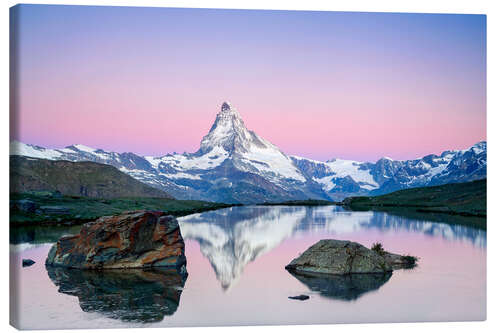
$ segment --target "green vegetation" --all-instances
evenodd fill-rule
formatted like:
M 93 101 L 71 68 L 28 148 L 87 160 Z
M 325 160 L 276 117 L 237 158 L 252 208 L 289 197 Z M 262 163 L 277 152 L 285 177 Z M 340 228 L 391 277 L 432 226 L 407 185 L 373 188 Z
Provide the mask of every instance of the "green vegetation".
M 124 198 L 100 199 L 84 197 L 72 196 L 49 195 L 40 193 L 13 193 L 10 198 L 10 221 L 12 226 L 29 225 L 75 225 L 84 223 L 98 218 L 102 216 L 119 214 L 124 211 L 139 210 L 158 210 L 165 211 L 175 216 L 182 216 L 205 211 L 229 207 L 234 205 L 201 201 L 187 200 L 174 200 L 166 198 Z
M 419 213 L 448 214 L 463 217 L 473 217 L 473 219 L 457 219 L 458 223 L 486 229 L 486 179 L 464 183 L 458 183 L 402 190 L 384 195 L 371 197 L 351 197 L 346 199 L 341 203 L 345 206 L 353 210 L 378 210 L 385 211 L 405 216 L 412 215 L 419 215 Z M 428 218 L 430 215 L 422 215 L 420 217 Z
M 309 200 L 296 200 L 281 202 L 266 202 L 261 204 L 261 205 L 268 206 L 276 206 L 280 205 L 285 206 L 317 206 L 334 205 L 338 204 L 338 203 L 331 201 L 307 199 Z
M 414 256 L 409 255 L 405 255 L 401 257 L 403 258 L 402 259 L 407 262 L 409 267 L 414 267 L 416 264 L 418 260 L 418 258 Z
M 386 252 L 383 247 L 381 243 L 379 242 L 372 244 L 371 250 L 376 252 L 380 255 L 383 256 Z

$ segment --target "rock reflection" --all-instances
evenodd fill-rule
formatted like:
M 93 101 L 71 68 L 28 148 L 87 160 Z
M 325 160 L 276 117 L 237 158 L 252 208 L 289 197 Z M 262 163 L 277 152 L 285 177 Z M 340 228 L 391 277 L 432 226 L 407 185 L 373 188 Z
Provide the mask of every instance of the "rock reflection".
M 183 287 L 188 274 L 182 274 L 174 270 L 166 270 L 162 269 L 148 270 L 135 269 L 96 271 L 46 267 L 50 278 L 55 285 L 59 287 L 58 292 L 78 297 L 81 309 L 86 312 L 97 312 L 109 318 L 130 322 L 148 323 L 161 321 L 164 317 L 174 314 L 178 308 Z
M 325 297 L 337 300 L 348 301 L 352 301 L 357 299 L 366 293 L 377 290 L 391 278 L 392 273 L 368 274 L 329 275 L 297 272 L 288 271 L 290 274 L 309 288 L 312 292 L 318 292 Z

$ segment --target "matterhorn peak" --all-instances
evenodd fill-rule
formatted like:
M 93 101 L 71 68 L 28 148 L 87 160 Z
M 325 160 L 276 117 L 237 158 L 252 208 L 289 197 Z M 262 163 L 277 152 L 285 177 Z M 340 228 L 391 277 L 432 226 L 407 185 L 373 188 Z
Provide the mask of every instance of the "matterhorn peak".
M 204 153 L 209 151 L 216 146 L 222 147 L 227 151 L 233 151 L 235 142 L 240 140 L 245 141 L 250 139 L 251 135 L 246 128 L 240 115 L 234 107 L 228 102 L 226 101 L 222 103 L 220 111 L 217 115 L 214 123 L 208 134 L 203 139 L 199 150 Z
M 226 111 L 235 110 L 230 103 L 225 101 L 225 102 L 222 103 L 221 107 L 221 111 Z
M 221 106 L 221 108 L 219 114 L 219 115 L 226 116 L 224 115 L 230 116 L 234 116 L 238 118 L 242 118 L 241 117 L 236 108 L 226 101 L 224 101 Z

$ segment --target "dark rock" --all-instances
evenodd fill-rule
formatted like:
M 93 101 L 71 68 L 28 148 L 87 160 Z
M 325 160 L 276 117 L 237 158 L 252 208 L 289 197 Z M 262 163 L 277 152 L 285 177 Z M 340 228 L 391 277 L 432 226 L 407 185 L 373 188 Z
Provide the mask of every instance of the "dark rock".
M 184 252 L 185 246 L 177 220 L 163 212 L 155 211 L 122 212 L 122 215 L 102 217 L 95 221 L 83 225 L 79 234 L 71 236 L 61 237 L 57 243 L 52 247 L 46 261 L 46 265 L 85 269 L 101 269 L 163 267 L 173 267 L 185 272 L 185 266 L 186 260 Z
M 303 301 L 309 299 L 310 297 L 306 295 L 300 295 L 296 296 L 289 296 L 288 298 L 290 299 Z
M 309 288 L 312 292 L 319 292 L 321 296 L 337 300 L 348 301 L 356 300 L 364 294 L 368 292 L 376 290 L 388 281 L 393 273 L 356 274 L 338 275 L 317 274 L 313 273 L 296 272 L 290 271 L 289 273 Z
M 123 269 L 97 271 L 93 270 L 79 270 L 47 266 L 48 275 L 52 281 L 58 288 L 58 292 L 77 297 L 81 308 L 85 312 L 97 312 L 109 318 L 130 322 L 150 323 L 162 321 L 164 317 L 174 314 L 177 310 L 184 285 L 188 274 L 183 274 L 174 269 L 157 268 L 148 270 L 138 269 Z
M 30 200 L 24 199 L 15 201 L 14 202 L 13 208 L 17 209 L 17 210 L 29 213 L 35 213 L 38 207 L 36 203 Z
M 382 255 L 375 251 L 369 249 L 358 243 L 349 241 L 326 239 L 318 242 L 309 248 L 302 254 L 291 262 L 285 268 L 290 271 L 309 273 L 336 274 L 341 275 L 347 274 L 368 273 L 385 273 L 390 272 L 394 269 L 403 268 L 404 264 L 407 264 L 407 257 L 386 252 Z
M 28 267 L 34 265 L 32 264 L 36 264 L 34 263 L 36 262 L 31 259 L 22 259 L 22 266 L 24 267 Z

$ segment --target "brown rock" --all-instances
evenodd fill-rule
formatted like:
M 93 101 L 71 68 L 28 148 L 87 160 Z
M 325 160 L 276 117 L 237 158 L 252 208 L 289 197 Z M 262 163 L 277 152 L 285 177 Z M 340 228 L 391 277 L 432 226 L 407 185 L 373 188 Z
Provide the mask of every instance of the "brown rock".
M 46 265 L 64 267 L 86 269 L 144 268 L 153 267 L 174 267 L 184 271 L 186 260 L 184 252 L 185 246 L 177 220 L 163 212 L 155 211 L 137 211 L 133 212 L 125 212 L 120 215 L 102 217 L 95 221 L 83 225 L 78 235 L 62 237 L 51 249 L 46 261 Z

